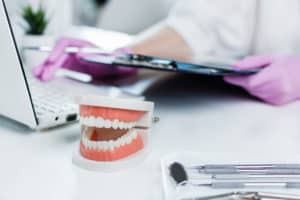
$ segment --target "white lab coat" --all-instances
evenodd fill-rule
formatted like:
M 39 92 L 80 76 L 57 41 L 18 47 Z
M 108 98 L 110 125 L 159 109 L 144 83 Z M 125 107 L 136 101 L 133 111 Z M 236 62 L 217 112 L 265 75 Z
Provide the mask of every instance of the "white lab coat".
M 269 54 L 273 53 L 296 54 L 300 53 L 300 0 L 179 0 L 170 13 L 166 23 L 173 28 L 180 34 L 190 47 L 194 53 L 193 60 L 196 62 L 208 58 L 232 58 L 237 59 L 252 54 Z

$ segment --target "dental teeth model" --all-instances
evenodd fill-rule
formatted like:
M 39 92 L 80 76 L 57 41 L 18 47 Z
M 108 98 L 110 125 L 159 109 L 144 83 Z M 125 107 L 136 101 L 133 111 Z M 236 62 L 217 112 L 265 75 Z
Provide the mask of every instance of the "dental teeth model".
M 120 160 L 130 156 L 140 151 L 145 147 L 148 135 L 152 122 L 152 116 L 154 105 L 153 103 L 140 100 L 125 99 L 117 98 L 111 98 L 99 96 L 84 96 L 86 97 L 81 97 L 77 100 L 80 105 L 80 122 L 81 126 L 80 155 L 86 159 L 99 162 L 110 162 Z

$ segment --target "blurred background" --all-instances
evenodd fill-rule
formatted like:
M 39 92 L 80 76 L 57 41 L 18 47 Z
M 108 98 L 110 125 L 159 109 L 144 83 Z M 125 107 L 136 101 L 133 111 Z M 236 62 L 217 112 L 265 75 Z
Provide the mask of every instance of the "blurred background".
M 40 63 L 47 57 L 48 53 L 43 53 L 24 50 L 25 46 L 53 46 L 56 40 L 63 35 L 80 38 L 89 41 L 106 49 L 113 49 L 130 42 L 126 35 L 112 35 L 113 39 L 104 37 L 110 35 L 100 31 L 105 30 L 120 32 L 131 35 L 137 34 L 166 17 L 169 11 L 176 0 L 108 0 L 5 0 L 12 24 L 19 48 L 22 52 L 22 57 L 27 66 L 32 67 Z M 93 27 L 96 29 L 86 28 L 88 27 Z
M 85 25 L 98 27 L 100 28 L 118 31 L 134 34 L 155 23 L 166 16 L 168 11 L 175 0 L 125 0 L 58 0 L 5 0 L 10 13 L 15 20 L 20 14 L 23 6 L 30 4 L 34 7 L 37 8 L 39 4 L 43 5 L 49 17 L 49 25 L 45 33 L 50 34 L 57 34 L 72 25 Z

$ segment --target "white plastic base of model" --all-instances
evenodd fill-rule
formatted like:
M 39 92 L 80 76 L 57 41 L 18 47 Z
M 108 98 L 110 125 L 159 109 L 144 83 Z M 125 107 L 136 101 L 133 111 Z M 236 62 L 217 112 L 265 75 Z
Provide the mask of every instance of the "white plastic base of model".
M 142 163 L 150 152 L 150 147 L 149 149 L 148 144 L 146 147 L 136 153 L 129 156 L 125 158 L 115 161 L 109 161 L 103 162 L 99 161 L 95 161 L 84 158 L 80 153 L 79 148 L 73 153 L 73 155 L 72 162 L 79 167 L 87 170 L 103 172 L 113 172 L 122 170 L 134 167 L 140 163 Z

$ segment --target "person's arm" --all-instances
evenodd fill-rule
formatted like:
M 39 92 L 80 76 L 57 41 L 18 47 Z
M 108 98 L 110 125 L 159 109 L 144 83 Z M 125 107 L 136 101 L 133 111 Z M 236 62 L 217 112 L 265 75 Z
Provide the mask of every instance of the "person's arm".
M 148 31 L 141 33 L 142 39 L 138 39 L 136 43 L 131 45 L 132 51 L 136 53 L 193 62 L 197 63 L 211 58 L 214 59 L 218 58 L 223 59 L 234 59 L 239 58 L 248 54 L 253 31 L 253 23 L 254 17 L 255 1 L 243 2 L 239 0 L 230 0 L 225 2 L 217 0 L 202 1 L 198 0 L 179 0 L 170 11 L 169 16 L 158 25 Z
M 140 39 L 134 44 L 130 47 L 134 53 L 145 55 L 168 58 L 177 60 L 186 61 L 191 60 L 192 55 L 192 51 L 184 40 L 173 28 L 166 26 L 161 26 L 148 31 L 148 33 L 145 33 L 144 37 Z

